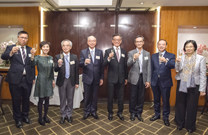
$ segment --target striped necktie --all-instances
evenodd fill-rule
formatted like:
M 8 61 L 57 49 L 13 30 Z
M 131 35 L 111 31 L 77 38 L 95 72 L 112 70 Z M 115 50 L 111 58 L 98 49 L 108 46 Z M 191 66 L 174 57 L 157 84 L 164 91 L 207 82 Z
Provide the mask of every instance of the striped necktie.
M 22 53 L 24 64 L 25 62 L 26 56 L 25 52 L 24 47 L 21 47 L 22 51 Z

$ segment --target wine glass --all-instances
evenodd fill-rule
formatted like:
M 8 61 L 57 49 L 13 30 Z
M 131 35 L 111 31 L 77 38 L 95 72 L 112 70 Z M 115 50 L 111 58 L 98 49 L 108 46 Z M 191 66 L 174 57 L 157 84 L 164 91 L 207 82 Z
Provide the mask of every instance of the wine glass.
M 18 40 L 16 43 L 16 47 L 20 48 L 20 45 L 18 44 Z M 19 54 L 18 51 L 14 54 Z
M 33 44 L 33 47 L 32 47 L 35 51 L 36 53 L 37 49 L 38 44 Z M 32 55 L 34 55 L 33 53 Z
M 91 59 L 91 56 L 89 52 L 88 54 L 88 58 Z
M 114 53 L 113 48 L 112 50 L 111 48 L 111 53 L 115 54 Z M 114 56 L 110 59 L 115 59 Z
M 178 57 L 181 58 L 183 53 L 181 49 L 179 49 L 178 52 Z
M 38 44 L 34 44 L 33 47 L 34 50 L 37 51 L 37 48 Z
M 63 51 L 60 51 L 60 57 L 63 61 L 64 54 L 63 56 Z

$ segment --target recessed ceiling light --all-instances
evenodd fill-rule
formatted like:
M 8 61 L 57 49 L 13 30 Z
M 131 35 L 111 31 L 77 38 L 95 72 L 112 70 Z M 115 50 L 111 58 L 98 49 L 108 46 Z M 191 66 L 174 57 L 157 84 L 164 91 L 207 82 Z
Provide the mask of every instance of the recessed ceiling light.
M 144 2 L 140 2 L 140 4 L 144 4 Z
M 193 27 L 194 29 L 198 27 Z

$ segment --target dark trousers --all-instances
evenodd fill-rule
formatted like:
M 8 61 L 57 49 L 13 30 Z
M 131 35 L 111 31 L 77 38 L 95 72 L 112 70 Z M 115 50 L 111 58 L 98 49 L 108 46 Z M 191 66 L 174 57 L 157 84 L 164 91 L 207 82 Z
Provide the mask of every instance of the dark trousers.
M 23 117 L 28 117 L 30 107 L 29 106 L 29 98 L 31 93 L 32 83 L 28 83 L 26 78 L 27 77 L 23 76 L 19 84 L 13 84 L 9 83 L 9 87 L 12 99 L 13 115 L 14 120 L 19 120 L 21 121 Z M 22 111 L 21 108 L 21 101 L 22 103 Z
M 118 109 L 117 114 L 122 114 L 123 110 L 123 100 L 124 90 L 124 86 L 123 82 L 122 84 L 118 82 L 119 83 L 113 84 L 115 83 L 108 83 L 108 112 L 111 114 L 113 114 L 113 101 L 115 86 L 117 90 L 118 104 Z
M 196 88 L 191 88 L 187 89 L 187 93 L 179 92 L 180 83 L 180 79 L 179 81 L 177 81 L 176 99 L 175 110 L 175 121 L 177 125 L 177 126 L 181 127 L 185 127 L 186 129 L 195 130 L 196 126 L 195 124 L 196 122 L 197 111 L 199 95 L 200 94 L 199 89 L 199 85 L 196 86 Z
M 162 95 L 163 107 L 163 119 L 169 119 L 170 110 L 170 106 L 169 102 L 170 94 L 171 87 L 161 87 L 160 83 L 161 84 L 162 83 L 158 77 L 158 81 L 156 86 L 151 86 L 153 91 L 154 101 L 154 106 L 155 114 L 158 118 L 160 115 L 160 98 Z
M 139 114 L 141 115 L 143 111 L 144 98 L 145 92 L 145 87 L 143 82 L 143 78 L 142 74 L 140 74 L 138 83 L 135 85 L 131 84 L 129 105 L 129 112 L 132 114 Z
M 95 83 L 95 81 L 94 81 L 90 84 L 88 84 L 84 83 L 84 114 L 88 115 L 88 114 L 92 113 L 90 114 L 95 114 L 97 112 L 97 108 L 98 92 L 99 84 Z

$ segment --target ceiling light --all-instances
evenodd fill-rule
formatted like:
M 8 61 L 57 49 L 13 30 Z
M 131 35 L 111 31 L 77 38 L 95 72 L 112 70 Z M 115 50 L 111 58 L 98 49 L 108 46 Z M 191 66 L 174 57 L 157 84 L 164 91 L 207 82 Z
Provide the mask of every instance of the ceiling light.
M 198 27 L 193 27 L 194 29 Z
M 144 4 L 144 2 L 140 2 L 140 4 Z

